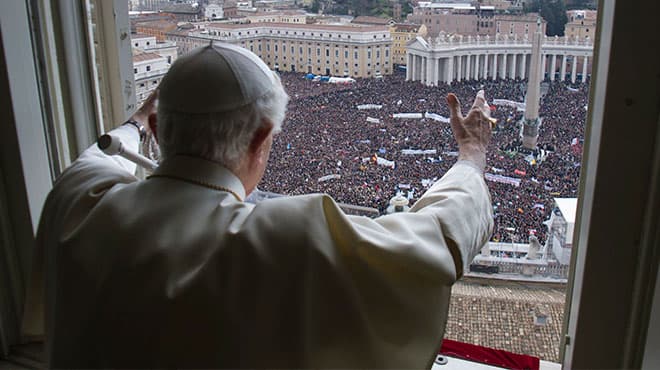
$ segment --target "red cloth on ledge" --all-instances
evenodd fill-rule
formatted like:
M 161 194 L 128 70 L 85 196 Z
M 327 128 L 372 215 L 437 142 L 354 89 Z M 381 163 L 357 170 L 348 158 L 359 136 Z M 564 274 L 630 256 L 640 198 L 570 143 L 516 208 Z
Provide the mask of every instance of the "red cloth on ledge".
M 466 360 L 509 369 L 524 370 L 538 370 L 540 365 L 540 358 L 532 356 L 517 354 L 511 352 L 465 343 L 444 339 L 439 352 L 441 354 Z

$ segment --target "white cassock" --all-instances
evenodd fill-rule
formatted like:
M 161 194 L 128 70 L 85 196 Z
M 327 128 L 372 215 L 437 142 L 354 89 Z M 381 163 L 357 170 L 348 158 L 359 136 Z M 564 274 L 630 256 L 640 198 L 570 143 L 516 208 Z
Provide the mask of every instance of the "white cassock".
M 493 226 L 491 203 L 482 172 L 468 162 L 458 162 L 418 200 L 410 212 L 371 218 L 345 215 L 330 196 L 319 194 L 271 199 L 255 205 L 243 202 L 246 193 L 239 179 L 219 164 L 195 157 L 177 156 L 165 160 L 150 179 L 140 181 L 134 176 L 135 166 L 122 158 L 105 156 L 94 145 L 85 151 L 60 177 L 46 201 L 39 226 L 37 255 L 27 303 L 24 335 L 45 335 L 48 367 L 67 367 L 328 368 L 429 368 L 441 342 L 447 318 L 451 287 L 489 237 Z M 110 133 L 121 137 L 125 145 L 137 151 L 138 135 L 133 126 L 123 126 Z

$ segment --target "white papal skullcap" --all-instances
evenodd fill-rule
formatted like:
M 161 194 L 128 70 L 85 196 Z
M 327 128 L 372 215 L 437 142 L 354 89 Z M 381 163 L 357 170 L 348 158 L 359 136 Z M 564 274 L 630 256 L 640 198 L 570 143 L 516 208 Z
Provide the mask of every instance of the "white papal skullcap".
M 274 72 L 255 54 L 243 48 L 224 43 L 215 43 L 207 46 L 198 48 L 179 58 L 174 62 L 162 81 L 159 88 L 159 102 L 169 111 L 194 114 L 224 112 L 233 110 L 252 103 L 272 90 L 276 83 Z

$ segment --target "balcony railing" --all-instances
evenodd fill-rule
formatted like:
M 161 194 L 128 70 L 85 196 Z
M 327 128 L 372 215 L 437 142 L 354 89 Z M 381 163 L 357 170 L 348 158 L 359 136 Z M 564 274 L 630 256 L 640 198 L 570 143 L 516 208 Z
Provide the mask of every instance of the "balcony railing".
M 463 46 L 480 46 L 484 45 L 501 46 L 519 45 L 522 46 L 531 46 L 532 40 L 528 37 L 519 37 L 516 35 L 505 35 L 499 34 L 493 37 L 488 35 L 484 36 L 466 36 L 440 33 L 437 37 L 428 37 L 424 39 L 427 44 L 432 47 L 436 47 L 440 48 L 450 46 L 450 47 Z M 578 46 L 593 49 L 593 40 L 587 38 L 567 37 L 551 37 L 543 36 L 541 43 L 542 46 Z

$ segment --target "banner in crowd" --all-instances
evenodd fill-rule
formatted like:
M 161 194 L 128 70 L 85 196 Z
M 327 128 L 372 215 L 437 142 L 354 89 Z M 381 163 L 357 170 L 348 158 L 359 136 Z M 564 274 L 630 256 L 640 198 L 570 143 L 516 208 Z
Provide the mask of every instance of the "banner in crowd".
M 495 105 L 507 106 L 515 108 L 519 111 L 524 111 L 526 106 L 524 102 L 523 103 L 505 99 L 493 99 L 492 104 Z
M 333 174 L 329 175 L 323 176 L 317 179 L 318 183 L 334 179 L 338 179 L 341 178 L 341 175 L 337 174 Z
M 348 77 L 330 77 L 327 82 L 335 84 L 351 84 L 355 82 L 356 82 L 356 80 L 352 78 Z
M 516 187 L 520 187 L 521 180 L 517 178 L 514 178 L 496 174 L 486 173 L 484 176 L 486 180 L 501 183 L 512 185 Z
M 438 179 L 436 178 L 432 179 L 422 179 L 421 182 L 422 186 L 426 188 L 427 188 L 434 184 L 434 182 Z
M 382 105 L 376 104 L 360 104 L 362 105 L 358 105 L 357 108 L 359 110 L 380 109 L 382 108 Z
M 378 157 L 376 157 L 376 162 L 377 164 L 385 167 L 389 167 L 393 169 L 395 168 L 395 162 L 393 161 L 388 160 L 384 158 Z
M 374 123 L 381 123 L 380 119 L 371 117 L 367 117 L 366 120 L 367 122 Z
M 401 153 L 405 155 L 434 155 L 438 152 L 437 151 L 436 149 L 425 149 L 427 150 L 419 149 L 403 149 L 402 148 Z
M 423 118 L 423 114 L 421 113 L 396 113 L 392 115 L 394 117 L 393 118 L 412 119 L 419 119 Z
M 395 167 L 395 162 L 393 161 L 388 160 L 384 158 L 378 157 L 379 156 L 375 154 L 371 157 L 363 157 L 361 161 L 363 162 L 361 163 L 373 162 L 371 163 L 376 162 L 376 164 L 394 169 Z
M 426 112 L 425 114 L 425 118 L 433 119 L 433 120 L 444 123 L 449 123 L 449 118 L 439 115 L 435 113 Z

